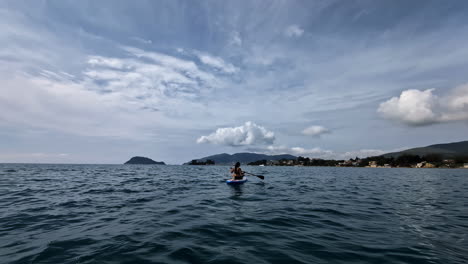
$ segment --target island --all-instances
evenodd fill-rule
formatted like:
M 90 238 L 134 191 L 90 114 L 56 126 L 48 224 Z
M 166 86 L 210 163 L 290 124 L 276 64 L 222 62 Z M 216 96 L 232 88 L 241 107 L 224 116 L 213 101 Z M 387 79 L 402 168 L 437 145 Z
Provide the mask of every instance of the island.
M 134 157 L 131 158 L 131 159 L 124 163 L 125 164 L 131 164 L 148 165 L 165 165 L 165 163 L 161 161 L 162 162 L 155 161 L 151 159 L 146 157 L 136 156 Z

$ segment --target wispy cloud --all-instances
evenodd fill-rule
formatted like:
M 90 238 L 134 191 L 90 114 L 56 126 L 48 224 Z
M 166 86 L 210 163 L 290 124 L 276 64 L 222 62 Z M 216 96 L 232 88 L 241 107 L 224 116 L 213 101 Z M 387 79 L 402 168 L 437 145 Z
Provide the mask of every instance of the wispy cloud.
M 315 126 L 310 126 L 306 128 L 302 131 L 302 134 L 309 136 L 318 137 L 322 136 L 321 135 L 330 133 L 332 132 L 328 129 L 322 126 L 314 125 Z
M 194 61 L 179 58 L 165 54 L 125 46 L 121 49 L 127 53 L 119 57 L 111 57 L 96 55 L 83 57 L 83 71 L 72 74 L 65 72 L 42 69 L 28 73 L 21 71 L 11 72 L 7 68 L 2 73 L 3 79 L 2 88 L 10 92 L 0 93 L 0 117 L 8 123 L 32 127 L 41 127 L 72 134 L 92 136 L 114 136 L 132 138 L 143 138 L 156 128 L 181 126 L 176 120 L 180 117 L 184 119 L 201 112 L 203 101 L 208 99 L 210 93 L 215 89 L 222 89 L 224 80 L 215 73 L 201 70 Z M 186 122 L 185 126 L 190 126 L 191 122 Z M 28 64 L 19 64 L 26 68 Z M 157 109 L 157 113 L 153 109 Z
M 242 44 L 242 39 L 239 32 L 237 31 L 233 31 L 231 34 L 229 43 L 232 45 L 237 46 L 241 46 Z
M 215 2 L 203 3 L 187 1 L 120 3 L 105 0 L 91 3 L 73 2 L 32 2 L 12 1 L 0 4 L 0 128 L 10 127 L 17 131 L 39 128 L 50 133 L 65 133 L 67 142 L 83 137 L 117 137 L 126 143 L 136 138 L 144 140 L 154 153 L 169 150 L 174 157 L 211 150 L 226 151 L 230 146 L 195 144 L 194 139 L 207 132 L 252 120 L 276 134 L 274 144 L 299 147 L 283 149 L 294 152 L 329 155 L 328 150 L 343 156 L 343 145 L 376 150 L 401 143 L 399 138 L 406 138 L 415 144 L 432 143 L 436 134 L 440 141 L 465 138 L 463 121 L 468 120 L 466 106 L 467 87 L 449 88 L 468 81 L 464 74 L 467 70 L 466 4 L 452 2 L 450 10 L 439 12 L 447 3 L 431 2 L 422 9 L 416 5 L 403 7 L 395 3 L 331 1 L 234 1 L 227 4 Z M 327 124 L 322 128 L 313 128 L 304 132 L 311 136 L 324 135 L 330 127 L 347 127 L 321 137 L 319 150 L 302 141 L 306 138 L 297 134 L 308 124 Z M 409 136 L 406 129 L 375 117 L 377 107 L 379 115 L 405 125 L 418 126 L 420 134 Z M 24 141 L 9 131 L 8 140 L 17 145 Z M 369 141 L 366 132 L 387 139 Z M 54 139 L 45 140 L 52 145 L 62 144 Z M 442 124 L 424 130 L 424 124 Z M 181 5 L 191 12 L 179 12 Z M 389 131 L 395 134 L 391 137 L 384 136 Z
M 209 55 L 209 54 L 201 52 L 197 52 L 195 53 L 201 61 L 203 63 L 209 66 L 226 73 L 234 73 L 238 71 L 238 68 L 229 63 L 226 63 L 222 58 Z
M 285 29 L 284 34 L 288 37 L 301 37 L 303 35 L 304 31 L 304 29 L 303 29 L 297 25 L 290 25 Z
M 144 39 L 139 37 L 132 37 L 131 39 L 143 44 L 152 44 L 152 41 L 148 39 Z

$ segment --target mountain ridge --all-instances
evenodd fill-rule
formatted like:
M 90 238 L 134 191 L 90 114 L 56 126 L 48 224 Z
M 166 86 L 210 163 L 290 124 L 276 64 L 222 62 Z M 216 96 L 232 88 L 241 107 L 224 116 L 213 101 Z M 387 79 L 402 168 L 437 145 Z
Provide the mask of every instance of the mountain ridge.
M 245 152 L 240 153 L 229 154 L 227 153 L 222 153 L 209 156 L 197 159 L 195 159 L 199 162 L 209 160 L 214 160 L 215 164 L 222 165 L 231 165 L 236 162 L 239 162 L 244 164 L 261 160 L 270 160 L 293 159 L 297 159 L 297 157 L 289 154 L 270 155 Z M 186 165 L 191 162 L 187 162 Z
M 396 152 L 392 152 L 381 155 L 379 155 L 387 158 L 392 157 L 396 158 L 403 155 L 418 155 L 421 157 L 431 154 L 437 154 L 446 159 L 451 159 L 459 157 L 468 157 L 468 141 L 458 141 L 460 142 L 442 143 L 434 144 L 423 147 L 416 147 Z M 225 153 L 216 154 L 194 160 L 201 162 L 206 162 L 207 160 L 211 160 L 215 162 L 215 164 L 222 165 L 231 165 L 236 162 L 240 162 L 244 164 L 261 160 L 267 160 L 296 159 L 299 157 L 289 154 L 272 155 L 244 152 L 231 154 Z M 189 162 L 183 164 L 189 164 Z
M 460 142 L 442 143 L 430 145 L 423 147 L 419 147 L 407 149 L 402 151 L 396 152 L 387 153 L 380 156 L 389 157 L 398 157 L 402 155 L 415 155 L 424 156 L 430 154 L 436 154 L 440 155 L 444 158 L 454 158 L 460 156 L 468 156 L 468 141 L 458 141 Z

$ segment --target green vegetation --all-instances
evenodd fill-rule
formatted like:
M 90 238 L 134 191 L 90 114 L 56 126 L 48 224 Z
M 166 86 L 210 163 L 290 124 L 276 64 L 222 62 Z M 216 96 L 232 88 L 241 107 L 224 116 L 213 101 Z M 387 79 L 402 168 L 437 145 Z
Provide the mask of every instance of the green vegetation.
M 205 161 L 192 160 L 189 164 L 190 165 L 215 165 L 215 162 L 212 160 L 209 159 Z
M 267 160 L 263 159 L 264 160 L 260 160 L 253 162 L 248 163 L 247 165 L 252 165 L 256 166 L 261 165 L 267 165 Z
M 408 154 L 404 154 L 397 157 L 375 156 L 364 158 L 355 157 L 355 159 L 343 160 L 312 159 L 307 157 L 299 157 L 296 159 L 282 159 L 277 161 L 271 160 L 260 160 L 253 162 L 247 164 L 249 165 L 258 165 L 281 166 L 328 166 L 351 167 L 408 167 L 431 168 L 456 168 L 463 167 L 463 163 L 468 163 L 468 156 L 457 156 L 453 159 L 443 159 L 443 156 L 437 153 L 430 153 L 423 156 Z

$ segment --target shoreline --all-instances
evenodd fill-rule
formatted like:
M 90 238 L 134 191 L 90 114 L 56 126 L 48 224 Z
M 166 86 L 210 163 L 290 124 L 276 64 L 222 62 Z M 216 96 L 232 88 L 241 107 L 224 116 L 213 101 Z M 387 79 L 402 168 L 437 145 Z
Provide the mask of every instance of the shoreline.
M 168 164 L 164 165 L 158 164 L 120 164 L 114 163 L 116 164 L 104 163 L 13 163 L 7 162 L 9 163 L 4 163 L 0 162 L 0 165 L 73 165 L 77 166 L 81 165 L 92 166 L 121 166 L 119 165 L 126 166 L 149 166 L 147 167 L 154 166 L 192 166 L 197 167 L 202 166 L 200 167 L 223 166 L 232 166 L 232 164 L 224 164 L 202 165 L 180 164 Z M 376 167 L 366 166 L 315 166 L 291 165 L 279 165 L 275 166 L 265 165 L 267 166 L 249 165 L 246 164 L 241 166 L 256 167 L 318 167 L 341 168 L 357 168 L 386 169 L 398 169 L 402 168 L 413 169 L 468 169 L 468 167 L 408 167 L 388 167 L 380 166 Z

